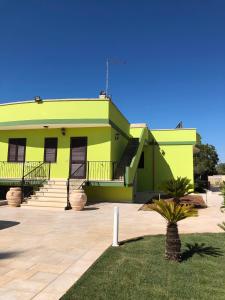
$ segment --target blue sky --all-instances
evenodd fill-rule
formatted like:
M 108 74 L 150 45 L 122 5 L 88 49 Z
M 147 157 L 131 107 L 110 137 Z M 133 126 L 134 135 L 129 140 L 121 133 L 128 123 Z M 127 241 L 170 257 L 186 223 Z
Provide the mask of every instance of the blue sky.
M 107 57 L 120 60 L 126 60 L 126 64 L 111 64 L 110 69 L 110 92 L 114 101 L 131 122 L 147 122 L 151 128 L 174 128 L 181 119 L 186 127 L 196 127 L 202 136 L 203 142 L 215 145 L 222 161 L 225 161 L 225 0 L 190 0 L 186 1 L 174 0 L 121 0 L 91 0 L 87 1 L 71 0 L 0 0 L 0 102 L 31 99 L 37 94 L 43 98 L 96 97 L 101 89 L 105 88 L 105 62 Z

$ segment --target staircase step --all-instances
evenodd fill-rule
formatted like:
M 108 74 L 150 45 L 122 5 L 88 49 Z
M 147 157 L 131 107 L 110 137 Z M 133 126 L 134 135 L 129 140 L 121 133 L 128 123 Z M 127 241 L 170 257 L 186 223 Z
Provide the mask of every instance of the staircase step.
M 48 191 L 48 192 L 46 191 L 42 192 L 44 191 L 40 191 L 36 192 L 34 196 L 43 197 L 53 197 L 58 198 L 67 197 L 67 193 L 66 191 L 64 192 L 55 192 L 54 190 L 52 191 Z
M 38 196 L 34 195 L 29 199 L 36 201 L 41 201 L 56 202 L 60 202 L 67 201 L 67 197 L 66 195 L 61 197 L 47 196 Z
M 63 185 L 53 184 L 47 184 L 42 187 L 47 188 L 53 188 L 62 189 L 66 189 L 67 187 L 67 185 Z
M 27 201 L 26 207 L 41 207 L 44 209 L 45 207 L 52 208 L 65 208 L 67 205 L 67 180 L 63 179 L 51 179 L 46 182 L 39 190 L 35 192 L 35 194 L 28 198 Z M 70 180 L 70 193 L 74 190 L 78 189 L 85 181 L 84 179 L 79 180 L 75 179 L 71 179 L 73 180 Z
M 29 204 L 29 206 L 42 207 L 50 207 L 65 208 L 66 206 L 66 202 L 64 203 L 58 202 L 42 201 L 35 201 L 29 200 L 28 206 Z
M 61 193 L 65 193 L 67 192 L 67 188 L 62 188 L 64 189 L 59 188 L 49 187 L 44 187 L 40 188 L 39 192 L 48 192 Z
M 65 207 L 62 208 L 62 207 L 42 206 L 36 206 L 32 205 L 32 206 L 26 203 L 22 203 L 24 204 L 21 204 L 21 206 L 23 209 L 42 210 L 47 210 L 51 211 L 60 212 L 63 210 L 64 210 Z
M 67 181 L 61 181 L 49 180 L 47 183 L 50 185 L 65 186 L 67 185 Z

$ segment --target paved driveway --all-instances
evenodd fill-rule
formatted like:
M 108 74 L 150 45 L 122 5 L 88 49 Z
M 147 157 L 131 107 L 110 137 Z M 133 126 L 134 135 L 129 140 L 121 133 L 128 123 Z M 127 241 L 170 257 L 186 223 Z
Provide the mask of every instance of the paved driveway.
M 111 243 L 113 215 L 113 208 L 115 204 L 104 203 L 91 206 L 82 212 L 51 210 L 43 210 L 24 207 L 20 208 L 0 207 L 0 299 L 37 299 L 45 300 L 59 299 L 66 291 L 87 269 L 102 253 Z M 138 211 L 141 205 L 137 204 L 117 204 L 120 208 L 120 240 L 127 239 L 141 235 L 156 234 L 161 234 L 165 232 L 165 221 L 154 212 Z M 184 233 L 203 232 L 219 232 L 218 223 L 225 219 L 225 215 L 220 212 L 219 207 L 222 201 L 222 197 L 215 193 L 210 195 L 208 200 L 209 208 L 200 211 L 199 217 L 186 219 L 180 223 L 180 232 Z

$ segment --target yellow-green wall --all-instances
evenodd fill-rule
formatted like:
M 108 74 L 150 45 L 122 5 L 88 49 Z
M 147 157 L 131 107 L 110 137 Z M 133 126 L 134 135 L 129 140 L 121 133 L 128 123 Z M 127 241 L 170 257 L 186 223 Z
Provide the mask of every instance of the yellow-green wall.
M 111 147 L 110 143 L 111 137 L 111 128 L 109 127 L 101 128 L 74 128 L 66 129 L 66 134 L 63 136 L 60 129 L 48 129 L 32 130 L 4 131 L 0 131 L 0 161 L 7 161 L 8 149 L 8 138 L 27 138 L 26 151 L 26 161 L 43 161 L 44 155 L 44 139 L 47 137 L 58 137 L 57 163 L 53 163 L 51 167 L 51 178 L 67 178 L 69 174 L 70 146 L 70 138 L 73 137 L 83 136 L 87 136 L 88 140 L 87 161 L 110 161 L 110 151 Z
M 144 169 L 138 169 L 137 174 L 137 181 L 138 191 L 143 191 L 147 190 L 154 191 L 160 191 L 164 182 L 169 179 L 176 178 L 179 176 L 190 178 L 193 184 L 194 180 L 193 161 L 193 146 L 196 140 L 196 129 L 175 129 L 173 130 L 153 130 L 149 132 L 149 145 L 144 147 L 144 156 L 145 160 Z
M 121 158 L 126 146 L 129 140 L 122 135 L 116 130 L 113 128 L 111 128 L 111 161 L 118 162 L 119 162 Z
M 96 186 L 92 187 L 85 187 L 85 191 L 87 195 L 88 201 L 89 203 L 94 202 L 104 201 L 111 202 L 132 202 L 133 200 L 133 187 L 121 187 L 99 186 Z
M 55 119 L 68 120 L 72 120 L 76 121 L 85 120 L 108 119 L 109 113 L 109 100 L 92 100 L 88 101 L 76 100 L 72 101 L 66 100 L 56 101 L 58 100 L 48 101 L 44 100 L 42 104 L 38 104 L 33 101 L 32 102 L 14 103 L 6 105 L 0 105 L 0 124 L 3 122 L 31 120 L 48 120 Z

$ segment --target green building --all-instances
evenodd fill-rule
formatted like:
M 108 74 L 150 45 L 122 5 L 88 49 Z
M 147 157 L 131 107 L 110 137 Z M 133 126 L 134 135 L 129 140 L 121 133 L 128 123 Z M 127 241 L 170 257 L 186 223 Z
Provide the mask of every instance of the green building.
M 0 178 L 1 186 L 20 185 L 27 187 L 36 187 L 36 193 L 27 200 L 29 205 L 53 206 L 66 207 L 69 200 L 68 189 L 78 188 L 81 184 L 85 188 L 89 201 L 95 200 L 108 201 L 135 201 L 135 195 L 139 192 L 157 192 L 165 180 L 179 176 L 190 178 L 193 183 L 193 147 L 196 141 L 196 130 L 187 128 L 151 130 L 146 124 L 131 124 L 111 100 L 103 95 L 95 99 L 49 99 L 9 103 L 0 105 Z M 66 187 L 60 193 L 59 185 Z

